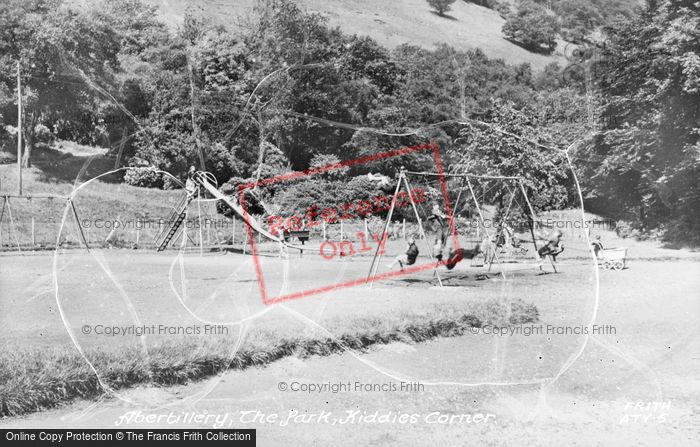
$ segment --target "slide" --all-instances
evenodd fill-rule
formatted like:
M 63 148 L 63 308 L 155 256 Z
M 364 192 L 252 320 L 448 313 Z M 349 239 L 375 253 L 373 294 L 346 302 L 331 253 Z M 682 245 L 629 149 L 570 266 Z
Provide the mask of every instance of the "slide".
M 241 206 L 235 203 L 222 193 L 202 176 L 198 176 L 197 181 L 214 197 L 223 201 L 251 227 L 255 231 L 261 234 L 265 237 L 273 241 L 282 243 L 288 247 L 301 250 L 308 250 L 309 247 L 298 246 L 290 244 L 279 237 L 274 235 L 268 231 L 255 219 L 251 215 L 246 213 Z

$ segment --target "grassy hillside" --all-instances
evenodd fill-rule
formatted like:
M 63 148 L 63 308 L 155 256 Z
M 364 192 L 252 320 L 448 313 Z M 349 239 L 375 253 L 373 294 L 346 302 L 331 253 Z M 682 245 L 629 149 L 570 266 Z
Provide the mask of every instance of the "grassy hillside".
M 398 0 L 388 1 L 366 0 L 297 0 L 306 10 L 323 14 L 332 26 L 339 26 L 348 33 L 369 35 L 385 46 L 392 47 L 407 43 L 429 48 L 438 43 L 444 42 L 459 49 L 481 48 L 489 57 L 502 59 L 511 64 L 530 62 L 534 68 L 541 68 L 550 62 L 563 60 L 561 42 L 560 49 L 552 56 L 534 54 L 504 39 L 501 32 L 504 21 L 496 11 L 461 1 L 456 1 L 446 17 L 441 17 L 433 12 L 425 0 Z M 212 19 L 215 23 L 230 27 L 240 26 L 240 18 L 248 16 L 257 0 L 143 0 L 158 7 L 164 21 L 173 26 L 180 24 L 186 11 Z

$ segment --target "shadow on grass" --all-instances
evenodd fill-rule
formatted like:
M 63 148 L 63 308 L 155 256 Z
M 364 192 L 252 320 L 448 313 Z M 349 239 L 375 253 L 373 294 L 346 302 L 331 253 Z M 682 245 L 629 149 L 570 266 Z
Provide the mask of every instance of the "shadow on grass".
M 39 181 L 47 183 L 66 182 L 73 183 L 78 179 L 81 181 L 85 181 L 110 171 L 114 169 L 114 158 L 103 155 L 79 156 L 74 155 L 51 148 L 45 147 L 41 147 L 34 150 L 32 160 L 32 165 L 40 171 Z M 101 177 L 102 182 L 115 183 L 122 182 L 123 172 Z
M 549 47 L 539 46 L 534 46 L 526 45 L 516 40 L 506 37 L 502 37 L 507 41 L 515 45 L 524 49 L 529 52 L 546 56 L 551 56 L 554 52 L 555 49 L 550 49 Z
M 434 15 L 439 17 L 454 21 L 458 21 L 459 20 L 455 17 L 451 15 L 443 13 L 441 14 L 435 11 L 431 11 L 433 10 L 429 11 Z

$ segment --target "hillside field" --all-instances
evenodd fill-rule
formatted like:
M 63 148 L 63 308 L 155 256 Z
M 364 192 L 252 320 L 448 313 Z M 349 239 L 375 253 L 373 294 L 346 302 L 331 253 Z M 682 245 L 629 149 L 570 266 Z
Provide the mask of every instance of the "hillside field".
M 504 20 L 497 11 L 462 1 L 456 1 L 444 18 L 433 12 L 425 0 L 397 0 L 388 2 L 372 0 L 298 0 L 298 4 L 310 12 L 318 12 L 327 18 L 330 25 L 339 27 L 345 32 L 362 35 L 368 35 L 383 45 L 392 48 L 405 43 L 429 48 L 443 42 L 462 50 L 481 48 L 490 58 L 499 58 L 510 64 L 530 63 L 534 68 L 539 69 L 552 62 L 565 63 L 563 56 L 564 43 L 560 42 L 558 50 L 551 56 L 532 53 L 506 40 L 501 33 Z M 234 28 L 243 24 L 257 0 L 146 0 L 157 7 L 164 21 L 174 28 L 181 24 L 186 10 L 210 18 L 214 23 Z

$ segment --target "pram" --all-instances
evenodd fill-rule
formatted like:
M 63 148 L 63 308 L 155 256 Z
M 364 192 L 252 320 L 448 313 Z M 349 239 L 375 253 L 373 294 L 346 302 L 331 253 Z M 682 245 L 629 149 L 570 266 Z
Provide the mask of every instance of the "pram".
M 601 266 L 605 269 L 612 270 L 623 270 L 626 266 L 626 260 L 627 248 L 614 248 L 610 249 L 603 249 L 599 251 L 598 257 L 598 261 Z

